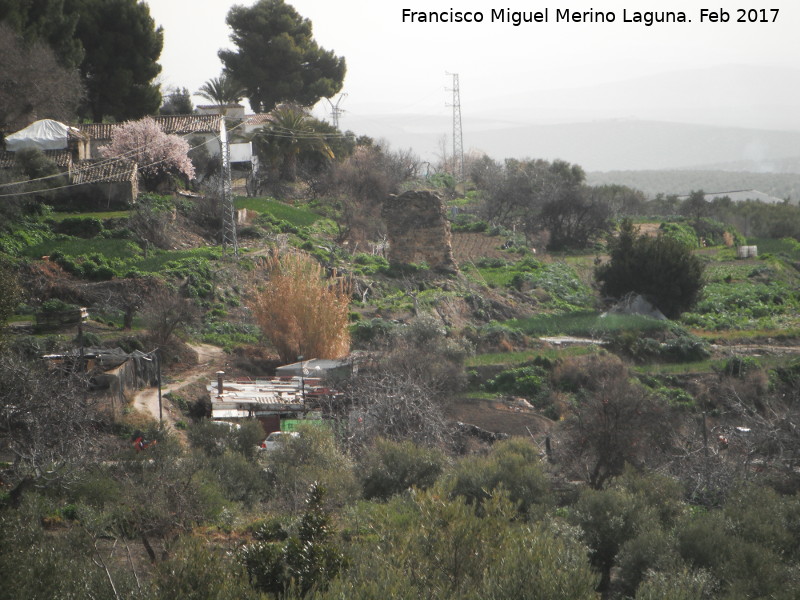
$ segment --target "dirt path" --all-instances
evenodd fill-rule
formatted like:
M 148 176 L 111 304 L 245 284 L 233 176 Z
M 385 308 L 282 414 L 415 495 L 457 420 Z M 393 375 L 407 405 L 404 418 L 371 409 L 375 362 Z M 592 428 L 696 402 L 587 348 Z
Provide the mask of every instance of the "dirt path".
M 162 387 L 162 408 L 163 419 L 166 424 L 173 428 L 179 415 L 167 400 L 163 398 L 167 393 L 173 392 L 204 378 L 211 379 L 215 373 L 224 362 L 225 356 L 223 350 L 215 346 L 204 344 L 198 344 L 190 346 L 197 354 L 197 364 L 181 374 L 179 379 Z M 159 418 L 158 389 L 154 387 L 141 390 L 135 394 L 133 403 L 136 410 L 148 413 L 158 422 Z

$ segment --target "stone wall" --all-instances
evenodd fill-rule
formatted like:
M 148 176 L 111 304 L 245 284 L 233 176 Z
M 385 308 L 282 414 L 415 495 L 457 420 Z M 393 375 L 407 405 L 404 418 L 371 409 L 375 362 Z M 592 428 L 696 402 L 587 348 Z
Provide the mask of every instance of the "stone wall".
M 389 247 L 389 262 L 399 264 L 420 263 L 424 262 L 433 270 L 453 273 L 459 271 L 452 253 L 450 228 L 444 204 L 440 197 L 429 191 L 411 191 L 398 195 L 392 195 L 384 202 L 382 216 L 386 224 Z

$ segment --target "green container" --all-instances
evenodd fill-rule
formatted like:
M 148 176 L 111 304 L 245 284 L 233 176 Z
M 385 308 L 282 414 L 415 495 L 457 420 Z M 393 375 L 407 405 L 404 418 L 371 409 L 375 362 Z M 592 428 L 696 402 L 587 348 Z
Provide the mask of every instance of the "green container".
M 280 430 L 289 432 L 296 431 L 298 427 L 304 424 L 318 426 L 325 426 L 325 422 L 320 419 L 283 419 L 280 424 Z

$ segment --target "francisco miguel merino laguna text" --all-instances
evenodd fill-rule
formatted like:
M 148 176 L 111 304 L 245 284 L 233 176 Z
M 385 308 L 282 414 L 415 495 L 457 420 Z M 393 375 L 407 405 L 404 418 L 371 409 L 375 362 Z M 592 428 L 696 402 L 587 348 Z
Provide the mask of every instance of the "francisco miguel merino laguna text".
M 402 14 L 402 23 L 481 23 L 486 20 L 483 11 L 459 11 L 451 9 L 447 11 L 415 11 L 404 7 Z M 517 26 L 526 23 L 550 23 L 551 12 L 548 7 L 538 11 L 515 11 L 505 8 L 491 10 L 488 22 L 508 23 Z M 681 23 L 690 22 L 684 11 L 631 11 L 623 9 L 621 23 L 638 23 L 648 26 L 658 23 Z M 554 22 L 575 23 L 613 23 L 617 21 L 616 11 L 576 11 L 558 8 L 553 11 Z

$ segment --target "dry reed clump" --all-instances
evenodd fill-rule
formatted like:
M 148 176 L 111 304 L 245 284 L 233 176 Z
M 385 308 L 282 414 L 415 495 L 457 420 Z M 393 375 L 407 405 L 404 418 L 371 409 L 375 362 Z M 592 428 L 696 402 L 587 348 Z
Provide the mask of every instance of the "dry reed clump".
M 269 278 L 265 286 L 254 290 L 250 307 L 262 332 L 274 346 L 283 362 L 294 362 L 298 357 L 335 359 L 346 356 L 350 347 L 350 336 L 348 327 L 349 305 L 349 289 L 345 281 L 339 278 L 325 279 L 322 266 L 311 257 L 305 254 L 293 252 L 269 258 L 266 267 Z

